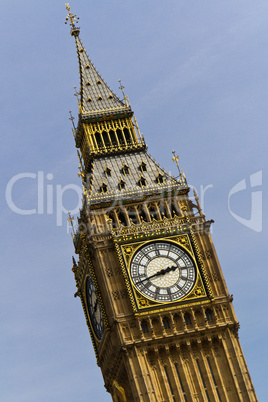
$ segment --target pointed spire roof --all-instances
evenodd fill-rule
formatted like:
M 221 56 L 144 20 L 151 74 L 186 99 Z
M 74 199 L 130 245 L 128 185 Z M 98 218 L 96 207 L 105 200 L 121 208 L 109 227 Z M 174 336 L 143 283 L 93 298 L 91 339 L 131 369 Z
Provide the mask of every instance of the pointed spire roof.
M 69 4 L 67 3 L 66 7 L 69 13 L 66 20 L 69 20 L 71 27 L 71 35 L 75 37 L 75 41 L 77 50 L 80 74 L 80 112 L 83 117 L 93 117 L 122 114 L 127 112 L 132 114 L 130 106 L 118 98 L 103 79 L 88 56 L 86 51 L 79 36 L 80 30 L 75 24 L 77 22 L 77 18 L 70 12 Z

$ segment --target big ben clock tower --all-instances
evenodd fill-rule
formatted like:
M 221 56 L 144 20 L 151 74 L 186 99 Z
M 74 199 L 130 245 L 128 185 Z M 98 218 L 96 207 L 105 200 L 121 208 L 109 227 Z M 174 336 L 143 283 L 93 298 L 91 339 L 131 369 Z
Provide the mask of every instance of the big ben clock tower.
M 113 401 L 189 401 L 248 402 L 257 399 L 238 337 L 239 326 L 210 234 L 211 221 L 207 221 L 202 211 L 196 193 L 194 203 L 189 198 L 189 189 L 184 173 L 180 172 L 177 179 L 164 171 L 147 152 L 147 147 L 126 96 L 121 101 L 104 81 L 89 58 L 79 36 L 81 31 L 76 25 L 76 19 L 67 3 L 68 16 L 78 55 L 80 75 L 79 110 L 78 124 L 74 131 L 76 146 L 79 150 L 80 172 L 83 183 L 83 205 L 78 220 L 79 226 L 74 238 L 74 247 L 78 258 L 73 260 L 73 268 L 77 289 L 76 295 L 80 297 L 96 356 L 97 362 L 102 372 L 106 389 L 111 395 Z M 177 164 L 176 153 L 173 158 Z

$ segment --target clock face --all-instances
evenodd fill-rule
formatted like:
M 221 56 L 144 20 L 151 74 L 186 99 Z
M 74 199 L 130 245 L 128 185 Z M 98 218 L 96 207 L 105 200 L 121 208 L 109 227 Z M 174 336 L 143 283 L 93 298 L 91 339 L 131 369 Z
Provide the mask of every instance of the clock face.
M 133 282 L 137 290 L 146 297 L 158 302 L 172 302 L 177 301 L 185 297 L 192 289 L 195 283 L 196 277 L 196 269 L 192 260 L 184 250 L 172 243 L 161 241 L 156 241 L 145 245 L 138 249 L 131 261 L 130 270 L 130 274 Z
M 86 285 L 86 297 L 88 309 L 92 326 L 96 336 L 99 340 L 101 340 L 103 332 L 103 319 L 100 304 L 97 296 L 95 287 L 92 279 L 89 275 L 87 278 Z

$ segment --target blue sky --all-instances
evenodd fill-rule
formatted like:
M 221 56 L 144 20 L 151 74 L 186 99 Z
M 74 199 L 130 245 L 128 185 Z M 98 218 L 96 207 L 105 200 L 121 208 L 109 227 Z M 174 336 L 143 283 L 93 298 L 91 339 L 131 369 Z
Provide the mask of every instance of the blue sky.
M 141 1 L 85 2 L 77 0 L 71 6 L 74 13 L 80 16 L 81 38 L 95 65 L 109 85 L 120 95 L 117 79 L 121 79 L 151 153 L 162 166 L 176 174 L 171 151 L 175 148 L 188 180 L 204 200 L 203 205 L 207 219 L 214 219 L 213 238 L 230 293 L 234 295 L 234 306 L 241 326 L 240 339 L 252 378 L 260 401 L 268 400 L 267 382 L 267 314 L 265 302 L 267 290 L 267 195 L 268 57 L 268 4 L 264 1 L 202 1 L 149 0 Z M 1 353 L 0 400 L 7 402 L 77 402 L 89 400 L 109 401 L 95 357 L 79 300 L 72 297 L 75 292 L 71 258 L 74 252 L 64 213 L 62 226 L 56 226 L 60 221 L 60 191 L 67 185 L 77 186 L 81 183 L 77 176 L 78 164 L 68 113 L 70 108 L 77 121 L 77 108 L 73 85 L 79 86 L 78 63 L 73 39 L 64 23 L 66 15 L 65 2 L 1 0 L 1 39 L 1 98 L 1 232 L 1 324 L 0 343 Z M 75 209 L 77 202 L 77 193 L 69 189 L 63 196 L 64 209 Z M 23 210 L 37 210 L 27 215 L 14 211 L 15 206 Z M 42 212 L 42 195 L 38 189 L 38 181 L 44 192 L 44 207 Z M 46 203 L 47 193 L 54 204 Z M 13 207 L 10 203 L 9 192 L 12 196 Z

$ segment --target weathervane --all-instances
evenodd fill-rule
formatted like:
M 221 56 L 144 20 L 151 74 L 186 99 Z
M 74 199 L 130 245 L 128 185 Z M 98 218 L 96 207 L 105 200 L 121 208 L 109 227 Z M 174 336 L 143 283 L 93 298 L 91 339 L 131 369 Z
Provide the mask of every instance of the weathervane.
M 177 167 L 180 174 L 180 170 L 178 162 L 179 158 L 178 154 L 176 157 L 175 152 L 173 149 L 172 154 L 174 155 L 172 159 L 173 162 L 176 162 Z
M 78 23 L 79 17 L 78 17 L 70 12 L 70 7 L 69 3 L 66 3 L 66 8 L 68 12 L 68 14 L 66 18 L 65 24 L 67 24 L 67 23 L 69 19 L 70 25 L 73 28 L 71 29 L 76 29 L 78 28 L 74 25 Z
M 124 90 L 124 86 L 122 84 L 120 79 L 118 80 L 119 84 L 120 84 L 119 89 L 121 89 L 124 99 L 125 97 Z
M 120 78 L 118 81 L 120 85 L 119 88 L 120 89 L 121 89 L 124 99 L 127 105 L 129 106 L 130 103 L 129 102 L 128 96 L 126 94 L 125 96 L 124 90 L 124 86 L 122 84 Z
M 179 160 L 179 156 L 177 155 L 176 157 L 175 152 L 173 149 L 172 154 L 174 155 L 172 159 L 172 161 L 176 163 L 179 173 L 179 177 L 180 177 L 182 183 L 187 184 L 186 177 L 183 170 L 181 172 L 180 170 L 178 160 Z

